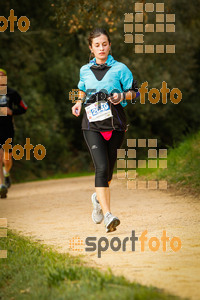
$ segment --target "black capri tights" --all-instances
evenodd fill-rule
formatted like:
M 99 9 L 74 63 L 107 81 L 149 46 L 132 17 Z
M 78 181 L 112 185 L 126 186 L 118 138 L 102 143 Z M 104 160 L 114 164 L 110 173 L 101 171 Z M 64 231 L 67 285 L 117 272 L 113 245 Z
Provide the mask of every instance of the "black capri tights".
M 83 130 L 83 135 L 90 152 L 95 168 L 95 187 L 109 187 L 108 183 L 112 178 L 115 163 L 117 159 L 117 151 L 121 146 L 123 142 L 125 134 L 125 131 L 120 131 L 114 130 L 111 137 L 108 141 L 104 139 L 100 132 L 93 131 L 87 130 Z

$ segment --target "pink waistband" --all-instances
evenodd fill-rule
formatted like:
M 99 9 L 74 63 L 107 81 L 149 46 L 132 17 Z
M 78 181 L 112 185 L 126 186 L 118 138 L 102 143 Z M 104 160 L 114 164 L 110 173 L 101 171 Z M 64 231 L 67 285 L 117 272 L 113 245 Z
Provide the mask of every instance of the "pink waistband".
M 103 132 L 100 132 L 104 138 L 105 140 L 109 140 L 111 138 L 113 130 L 109 131 Z

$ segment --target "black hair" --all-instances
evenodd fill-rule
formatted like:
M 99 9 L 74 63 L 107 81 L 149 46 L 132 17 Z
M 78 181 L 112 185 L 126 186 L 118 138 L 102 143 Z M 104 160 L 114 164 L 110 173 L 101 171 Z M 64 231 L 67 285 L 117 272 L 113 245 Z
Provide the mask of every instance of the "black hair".
M 90 34 L 88 38 L 89 45 L 92 46 L 92 40 L 97 37 L 101 35 L 102 34 L 107 36 L 109 43 L 110 44 L 111 42 L 110 37 L 107 31 L 103 28 L 95 28 Z

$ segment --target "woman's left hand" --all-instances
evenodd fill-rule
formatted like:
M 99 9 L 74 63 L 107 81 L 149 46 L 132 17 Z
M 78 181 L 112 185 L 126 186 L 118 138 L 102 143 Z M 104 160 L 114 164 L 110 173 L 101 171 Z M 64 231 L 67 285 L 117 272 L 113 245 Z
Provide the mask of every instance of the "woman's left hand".
M 120 103 L 124 98 L 124 94 L 122 93 L 113 93 L 112 96 L 108 97 L 108 99 L 111 103 L 115 105 Z

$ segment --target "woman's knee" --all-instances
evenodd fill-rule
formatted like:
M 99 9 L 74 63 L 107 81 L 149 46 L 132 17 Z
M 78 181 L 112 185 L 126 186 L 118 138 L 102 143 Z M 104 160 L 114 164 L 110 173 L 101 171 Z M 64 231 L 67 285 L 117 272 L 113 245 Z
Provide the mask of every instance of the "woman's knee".
M 101 165 L 96 167 L 96 176 L 99 177 L 104 178 L 108 178 L 109 173 L 108 166 L 107 164 L 101 164 Z

